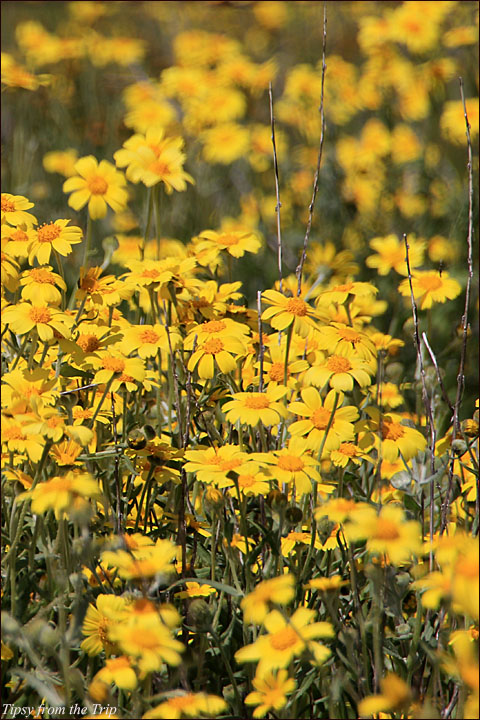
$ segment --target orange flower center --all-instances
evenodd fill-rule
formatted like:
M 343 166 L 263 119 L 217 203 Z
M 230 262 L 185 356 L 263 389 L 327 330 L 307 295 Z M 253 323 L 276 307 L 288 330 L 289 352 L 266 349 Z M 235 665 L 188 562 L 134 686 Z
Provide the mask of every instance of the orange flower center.
M 239 238 L 236 236 L 232 234 L 225 234 L 227 235 L 222 235 L 219 239 L 220 243 L 227 246 L 231 246 L 235 245 L 239 243 Z
M 4 212 L 12 212 L 16 210 L 14 201 L 7 198 L 2 195 L 1 200 L 1 211 Z
M 224 321 L 218 320 L 213 320 L 203 324 L 200 331 L 207 333 L 217 333 L 225 329 L 226 329 L 226 325 Z
M 296 316 L 302 317 L 307 315 L 308 307 L 305 301 L 299 298 L 290 298 L 287 302 L 285 308 L 286 312 L 290 313 Z
M 382 436 L 385 441 L 386 439 L 393 440 L 397 440 L 405 436 L 405 428 L 399 423 L 391 421 L 384 420 L 382 428 Z
M 343 339 L 354 344 L 361 341 L 361 336 L 355 331 L 349 328 L 339 330 L 339 336 Z
M 391 521 L 384 518 L 379 518 L 377 522 L 377 528 L 375 533 L 375 537 L 379 539 L 386 540 L 394 540 L 400 537 L 397 526 Z
M 161 274 L 159 270 L 155 269 L 146 269 L 144 270 L 143 270 L 140 277 L 149 278 L 155 279 L 156 278 Z
M 220 459 L 219 465 L 220 469 L 225 472 L 232 470 L 240 465 L 242 461 L 238 459 L 235 459 L 227 461 L 223 461 Z
M 217 338 L 210 338 L 203 344 L 203 349 L 205 353 L 211 354 L 215 355 L 225 349 L 222 341 Z
M 38 241 L 42 243 L 52 243 L 58 238 L 61 233 L 61 228 L 53 222 L 52 223 L 46 224 L 39 228 L 37 234 Z
M 125 368 L 125 362 L 122 358 L 106 357 L 102 360 L 102 365 L 104 369 L 112 371 L 115 373 L 122 373 Z
M 161 337 L 154 331 L 150 329 L 145 329 L 140 333 L 139 338 L 142 343 L 149 344 L 155 344 Z
M 418 280 L 419 285 L 425 292 L 436 290 L 443 286 L 442 278 L 438 275 L 432 275 L 430 276 L 423 277 Z
M 182 710 L 188 708 L 195 703 L 195 698 L 190 695 L 182 696 L 173 697 L 168 700 L 168 703 L 171 707 L 181 711 Z M 191 711 L 187 714 L 191 715 Z
M 272 635 L 270 639 L 270 643 L 273 648 L 278 651 L 283 651 L 288 649 L 295 645 L 298 641 L 298 636 L 296 632 L 290 627 L 286 627 Z
M 87 186 L 90 191 L 93 195 L 103 195 L 107 192 L 108 188 L 108 183 L 104 178 L 99 175 L 93 175 L 87 182 Z
M 314 411 L 312 415 L 311 420 L 315 428 L 319 430 L 325 430 L 327 427 L 330 419 L 331 413 L 330 411 L 324 408 L 319 408 Z
M 76 342 L 82 349 L 86 353 L 96 351 L 100 346 L 100 340 L 94 335 L 82 334 L 77 338 Z
M 92 417 L 92 415 L 93 411 L 90 409 L 86 409 L 79 407 L 73 409 L 73 417 L 76 419 L 88 419 Z
M 252 487 L 255 483 L 255 477 L 252 475 L 239 475 L 238 480 L 239 486 L 244 489 Z
M 47 270 L 43 268 L 34 268 L 29 272 L 29 276 L 33 281 L 38 283 L 55 284 L 55 280 L 51 273 Z
M 8 442 L 9 440 L 22 439 L 24 436 L 22 430 L 18 426 L 14 426 L 6 429 L 2 434 L 3 438 L 2 442 Z
M 273 363 L 268 373 L 269 376 L 272 381 L 283 382 L 284 376 L 284 364 L 279 362 Z M 287 368 L 287 378 L 289 373 Z
M 16 229 L 11 235 L 10 237 L 12 241 L 19 242 L 25 242 L 29 240 L 27 233 L 20 229 Z M 2 209 L 3 211 L 3 206 Z
M 48 323 L 51 318 L 51 313 L 49 308 L 36 307 L 32 307 L 29 312 L 29 316 L 32 321 L 37 324 L 42 323 Z
M 252 394 L 245 398 L 244 404 L 246 408 L 253 409 L 264 409 L 270 407 L 270 402 L 267 396 L 263 394 L 259 393 L 257 394 Z
M 153 633 L 147 629 L 137 628 L 137 627 L 131 630 L 131 640 L 134 644 L 134 645 L 140 649 L 142 649 L 154 651 L 159 649 L 159 639 L 155 633 Z
M 278 458 L 278 467 L 284 470 L 292 472 L 299 471 L 303 469 L 304 465 L 303 461 L 299 458 L 295 456 L 291 455 L 283 455 Z
M 356 446 L 352 443 L 342 443 L 337 451 L 349 457 L 355 457 L 357 454 L 357 450 Z
M 125 383 L 134 381 L 134 378 L 131 376 L 124 373 L 122 373 L 119 378 L 120 381 Z
M 165 177 L 166 176 L 171 175 L 171 170 L 169 164 L 163 161 L 159 160 L 155 160 L 148 166 L 148 170 L 157 175 L 161 177 Z
M 326 364 L 327 368 L 334 373 L 343 373 L 347 372 L 353 368 L 350 362 L 347 358 L 340 356 L 332 355 L 328 360 Z

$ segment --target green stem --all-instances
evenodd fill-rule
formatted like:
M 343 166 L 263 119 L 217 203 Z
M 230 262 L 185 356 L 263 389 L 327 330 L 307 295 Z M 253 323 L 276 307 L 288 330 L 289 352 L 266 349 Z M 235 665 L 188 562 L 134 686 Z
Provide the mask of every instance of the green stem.
M 237 684 L 235 680 L 229 660 L 225 652 L 221 643 L 220 639 L 211 626 L 209 632 L 218 648 L 228 675 L 232 686 L 236 704 L 236 710 L 239 716 L 241 716 L 242 704 Z
M 88 257 L 90 253 L 92 240 L 93 230 L 92 222 L 89 213 L 87 217 L 87 222 L 85 240 L 85 244 L 82 265 L 86 270 L 88 266 Z

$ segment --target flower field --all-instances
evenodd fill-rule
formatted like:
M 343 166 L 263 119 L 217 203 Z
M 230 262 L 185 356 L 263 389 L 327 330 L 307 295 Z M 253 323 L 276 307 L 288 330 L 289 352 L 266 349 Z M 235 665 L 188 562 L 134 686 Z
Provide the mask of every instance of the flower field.
M 478 3 L 474 2 L 2 2 L 2 693 L 4 718 L 414 718 L 479 718 L 478 283 Z

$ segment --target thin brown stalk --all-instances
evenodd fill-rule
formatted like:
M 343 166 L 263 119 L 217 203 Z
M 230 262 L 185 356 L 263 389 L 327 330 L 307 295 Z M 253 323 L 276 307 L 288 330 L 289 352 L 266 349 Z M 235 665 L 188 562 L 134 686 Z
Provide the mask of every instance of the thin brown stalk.
M 434 481 L 433 476 L 435 472 L 435 455 L 436 433 L 431 403 L 427 391 L 425 373 L 420 342 L 418 315 L 413 289 L 407 235 L 403 233 L 406 253 L 406 261 L 414 325 L 414 340 L 416 348 L 418 366 L 420 370 L 422 389 L 422 397 L 426 415 L 430 441 L 430 471 L 431 475 L 430 486 L 430 517 L 429 522 L 430 544 L 430 554 L 429 561 L 430 571 L 433 571 L 433 547 L 432 547 L 434 527 Z
M 470 301 L 471 287 L 473 275 L 473 156 L 469 122 L 467 112 L 465 99 L 463 78 L 459 76 L 460 91 L 463 107 L 466 127 L 467 149 L 468 195 L 467 268 L 467 279 L 464 309 L 461 322 L 462 326 L 462 338 L 459 369 L 457 377 L 457 390 L 453 411 L 452 446 L 460 431 L 459 412 L 465 381 L 465 367 L 468 331 L 468 316 Z M 448 521 L 448 514 L 453 484 L 453 475 L 455 455 L 452 451 L 449 469 L 448 484 L 446 495 L 442 510 L 441 535 L 445 531 Z
M 279 280 L 279 291 L 283 293 L 282 264 L 282 249 L 281 226 L 280 212 L 281 204 L 280 199 L 278 162 L 275 137 L 275 124 L 273 102 L 272 84 L 269 82 L 269 96 L 270 108 L 271 130 L 271 136 L 273 152 L 274 168 L 275 181 L 276 201 L 276 207 L 275 207 L 277 222 L 277 251 Z
M 321 120 L 321 127 L 319 147 L 311 201 L 309 207 L 309 213 L 301 258 L 299 264 L 296 269 L 296 274 L 298 282 L 297 293 L 298 297 L 301 293 L 303 267 L 306 259 L 307 249 L 312 225 L 314 208 L 319 186 L 320 169 L 323 151 L 325 128 L 324 103 L 324 92 L 326 65 L 326 50 L 327 28 L 327 14 L 326 1 L 324 1 L 323 24 L 322 70 L 321 79 L 321 94 L 319 111 Z
M 181 410 L 181 405 L 179 385 L 176 367 L 175 357 L 171 341 L 166 304 L 163 300 L 163 307 L 165 322 L 165 327 L 166 331 L 170 357 L 171 361 L 176 403 L 178 431 L 180 445 L 183 449 L 182 419 Z
M 259 346 L 259 388 L 259 392 L 263 392 L 263 376 L 264 372 L 263 365 L 264 356 L 263 335 L 262 331 L 261 310 L 261 291 L 257 291 L 257 302 L 258 324 Z

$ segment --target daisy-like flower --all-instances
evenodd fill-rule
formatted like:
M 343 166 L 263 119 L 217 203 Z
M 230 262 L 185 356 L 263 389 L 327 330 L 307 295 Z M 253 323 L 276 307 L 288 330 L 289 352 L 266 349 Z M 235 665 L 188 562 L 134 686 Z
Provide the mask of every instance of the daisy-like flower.
M 341 282 L 350 276 L 355 276 L 359 270 L 359 266 L 354 261 L 354 256 L 350 250 L 343 250 L 339 251 L 331 241 L 325 243 L 312 243 L 309 247 L 309 251 L 306 259 L 305 266 L 306 272 L 315 277 L 320 283 L 331 278 L 337 282 Z M 311 182 L 309 179 L 309 190 Z
M 110 308 L 115 305 L 119 305 L 124 300 L 130 298 L 133 293 L 133 287 L 127 282 L 123 282 L 117 279 L 112 275 L 100 277 L 103 271 L 101 267 L 96 266 L 88 268 L 81 267 L 78 283 L 79 288 L 76 293 L 76 299 L 81 301 L 86 297 L 95 305 Z
M 415 299 L 419 304 L 421 310 L 430 308 L 435 303 L 444 303 L 448 299 L 454 299 L 461 293 L 461 285 L 446 272 L 441 275 L 436 271 L 430 271 L 418 272 L 412 273 L 412 286 Z M 399 287 L 399 292 L 404 296 L 411 297 L 409 279 L 402 281 Z
M 261 472 L 259 464 L 255 462 L 247 462 L 242 468 L 241 472 L 237 473 L 237 477 L 236 482 L 241 495 L 246 496 L 253 496 L 262 495 L 267 496 L 271 489 L 270 484 L 271 478 Z
M 126 616 L 126 601 L 123 597 L 110 594 L 100 594 L 96 600 L 96 606 L 92 604 L 89 605 L 82 628 L 82 633 L 85 637 L 81 644 L 81 649 L 85 651 L 89 656 L 94 656 L 100 654 L 104 649 L 108 655 L 115 651 L 115 645 L 108 638 L 108 630 L 110 626 L 124 620 Z
M 385 382 L 378 385 L 371 385 L 369 389 L 370 395 L 380 406 L 391 409 L 395 409 L 404 403 L 404 398 L 399 392 L 398 387 L 395 383 Z
M 65 283 L 61 276 L 53 272 L 53 267 L 47 266 L 31 269 L 23 272 L 20 279 L 20 283 L 23 287 L 21 295 L 24 300 L 41 303 L 58 305 L 61 301 L 62 296 L 58 288 L 59 286 L 65 293 L 67 288 Z
M 247 623 L 262 624 L 267 615 L 269 610 L 269 603 L 283 605 L 289 604 L 295 596 L 295 577 L 291 574 L 285 574 L 274 578 L 260 582 L 250 593 L 243 598 L 240 604 L 244 615 L 244 621 Z
M 292 531 L 285 536 L 281 538 L 281 552 L 284 557 L 288 557 L 292 552 L 297 544 L 301 544 L 310 546 L 312 541 L 312 534 L 304 531 L 300 532 Z M 322 546 L 322 544 L 318 538 L 315 538 L 314 543 L 314 547 L 319 550 Z
M 348 442 L 354 440 L 354 427 L 352 423 L 358 418 L 358 409 L 352 406 L 341 406 L 344 398 L 343 393 L 336 393 L 333 389 L 328 393 L 323 404 L 319 393 L 313 386 L 301 390 L 302 402 L 295 401 L 288 406 L 289 411 L 306 418 L 292 423 L 289 428 L 290 434 L 295 435 L 307 436 L 308 443 L 312 450 L 318 451 L 324 442 L 324 452 L 326 456 L 333 450 L 338 449 L 342 442 Z M 328 435 L 324 441 L 325 435 L 329 426 Z
M 160 704 L 153 708 L 142 716 L 143 720 L 155 719 L 172 720 L 180 720 L 183 718 L 197 718 L 200 716 L 213 717 L 221 713 L 226 710 L 227 706 L 224 700 L 217 696 L 201 692 L 197 693 L 181 693 L 176 694 Z
M 314 320 L 319 318 L 318 313 L 309 305 L 305 301 L 301 296 L 288 298 L 275 290 L 265 290 L 262 295 L 262 299 L 271 306 L 262 313 L 262 320 L 269 322 L 271 326 L 280 331 L 284 330 L 293 324 L 293 330 L 305 338 L 312 328 L 317 328 L 317 324 Z
M 215 319 L 193 326 L 188 333 L 184 345 L 186 350 L 192 350 L 196 338 L 196 343 L 203 343 L 209 339 L 214 338 L 228 338 L 232 337 L 239 338 L 244 338 L 250 331 L 246 325 L 235 321 L 229 318 L 223 318 L 219 319 Z
M 94 377 L 94 382 L 100 384 L 107 383 L 112 380 L 111 391 L 116 392 L 124 383 L 127 390 L 132 391 L 137 389 L 136 382 L 142 382 L 145 378 L 145 367 L 143 361 L 139 358 L 129 358 L 118 352 L 103 350 L 98 352 L 95 356 L 91 358 L 90 362 L 97 370 Z
M 263 362 L 264 381 L 266 385 L 273 385 L 284 384 L 285 374 L 285 363 L 286 339 L 284 335 L 285 342 L 278 344 L 272 341 L 272 337 L 269 338 L 268 345 L 268 352 Z M 297 384 L 297 375 L 308 369 L 309 365 L 308 361 L 297 356 L 303 354 L 305 343 L 304 341 L 302 350 L 299 345 L 295 348 L 290 347 L 290 352 L 286 370 L 287 384 L 288 388 L 295 388 Z M 261 367 L 258 361 L 254 366 L 257 370 Z M 266 340 L 264 335 L 263 340 Z
M 131 658 L 142 673 L 148 673 L 160 670 L 164 663 L 173 666 L 178 666 L 181 661 L 181 653 L 185 649 L 182 643 L 172 637 L 170 628 L 160 619 L 157 613 L 147 613 L 143 617 L 138 616 L 129 621 L 109 626 L 108 633 L 109 639 L 118 646 L 123 653 Z
M 124 332 L 121 347 L 128 352 L 137 351 L 140 358 L 145 359 L 155 357 L 159 350 L 169 353 L 169 348 L 167 332 L 164 326 L 159 324 L 152 325 L 131 325 Z M 170 342 L 173 350 L 177 347 L 182 340 L 177 328 L 169 328 Z
M 147 129 L 146 134 L 135 134 L 124 143 L 123 148 L 114 153 L 114 158 L 118 167 L 126 167 L 126 177 L 133 183 L 143 182 L 148 188 L 160 182 L 164 183 L 167 193 L 186 190 L 187 182 L 194 183 L 193 178 L 183 170 L 183 165 L 187 156 L 182 152 L 184 142 L 181 137 L 165 137 L 163 128 L 153 127 Z
M 241 125 L 233 123 L 223 123 L 203 131 L 200 135 L 200 140 L 204 145 L 203 152 L 203 156 L 207 162 L 214 163 L 230 164 L 247 153 L 249 145 L 249 130 Z
M 331 322 L 328 326 L 324 326 L 314 334 L 319 346 L 333 354 L 348 357 L 359 357 L 366 361 L 370 361 L 376 358 L 377 350 L 373 341 L 367 334 L 362 331 L 340 322 Z
M 70 333 L 69 326 L 71 323 L 71 318 L 56 308 L 52 308 L 44 304 L 33 304 L 25 302 L 21 302 L 16 305 L 12 305 L 6 308 L 3 312 L 3 320 L 8 324 L 11 331 L 22 336 L 35 328 L 41 341 L 47 342 L 53 339 L 56 332 L 63 337 L 67 337 Z
M 128 198 L 128 194 L 125 188 L 126 182 L 124 175 L 115 168 L 112 164 L 105 160 L 99 162 L 91 155 L 79 159 L 75 164 L 76 175 L 68 178 L 63 185 L 63 192 L 72 193 L 67 203 L 77 212 L 88 203 L 88 211 L 91 218 L 96 219 L 103 218 L 107 213 L 107 206 L 111 207 L 114 212 L 120 212 L 125 209 Z
M 344 525 L 344 532 L 349 541 L 365 540 L 368 553 L 385 555 L 388 562 L 397 565 L 401 565 L 409 562 L 412 555 L 422 555 L 423 549 L 421 525 L 416 521 L 406 521 L 403 508 L 395 505 L 385 505 L 378 514 L 374 506 L 368 506 L 358 510 L 349 518 L 349 522 Z
M 286 410 L 284 404 L 278 401 L 285 395 L 286 388 L 281 386 L 274 387 L 270 385 L 265 392 L 241 392 L 232 394 L 232 399 L 224 404 L 222 410 L 225 412 L 227 421 L 234 423 L 238 421 L 243 424 L 255 426 L 260 422 L 266 426 L 276 425 L 280 422 L 281 418 L 286 417 Z
M 62 175 L 67 178 L 75 175 L 75 164 L 78 159 L 78 153 L 76 149 L 70 148 L 63 151 L 55 151 L 47 153 L 43 158 L 43 166 L 46 171 L 50 173 L 57 173 Z
M 225 444 L 220 447 L 205 447 L 194 450 L 189 450 L 185 452 L 186 463 L 183 468 L 188 472 L 196 473 L 197 480 L 220 487 L 231 486 L 231 481 L 227 476 L 230 471 L 234 470 L 240 474 L 245 466 L 248 468 L 249 457 L 247 453 L 242 452 L 238 446 Z
M 351 462 L 356 465 L 360 465 L 363 459 L 373 462 L 366 454 L 364 450 L 360 446 L 350 442 L 343 442 L 337 450 L 332 450 L 330 454 L 330 461 L 336 466 L 345 468 L 349 462 Z
M 28 257 L 30 245 L 36 237 L 36 231 L 31 227 L 24 225 L 13 227 L 6 223 L 1 226 L 2 251 L 3 249 L 11 256 L 15 258 L 24 258 Z
M 69 471 L 66 475 L 54 477 L 47 481 L 38 484 L 32 491 L 26 494 L 32 499 L 31 508 L 33 513 L 41 514 L 53 509 L 57 518 L 61 517 L 74 507 L 78 501 L 82 504 L 90 499 L 100 500 L 102 496 L 98 484 L 89 473 L 73 471 Z
M 308 369 L 305 374 L 305 383 L 313 385 L 322 388 L 328 383 L 331 388 L 335 390 L 347 392 L 353 390 L 354 380 L 362 387 L 370 385 L 371 381 L 370 375 L 374 373 L 370 366 L 360 359 L 356 357 L 346 357 L 339 355 L 331 355 L 325 362 L 319 365 L 315 365 Z
M 130 553 L 122 549 L 115 551 L 111 551 L 107 550 L 102 553 L 102 563 L 107 565 L 107 567 L 117 567 L 119 576 L 125 579 L 136 579 L 151 578 L 158 574 L 164 575 L 168 575 L 174 572 L 172 562 L 175 557 L 176 551 L 176 546 L 168 540 L 164 539 L 158 539 L 156 543 L 143 546 L 137 549 L 133 549 L 129 546 Z
M 222 373 L 227 374 L 235 370 L 237 366 L 237 358 L 246 352 L 246 347 L 241 338 L 230 336 L 224 336 L 220 337 L 216 336 L 204 340 L 198 343 L 188 362 L 187 369 L 192 372 L 197 367 L 198 374 L 201 379 L 211 379 L 214 375 L 216 365 Z
M 333 286 L 324 290 L 319 294 L 317 302 L 320 306 L 331 303 L 343 304 L 352 296 L 356 298 L 373 297 L 377 294 L 378 288 L 369 283 L 352 281 L 348 281 L 342 284 Z
M 427 443 L 425 437 L 417 430 L 405 424 L 405 420 L 402 415 L 391 413 L 382 416 L 377 408 L 367 408 L 366 412 L 370 415 L 371 419 L 368 423 L 368 428 L 374 432 L 381 434 L 381 441 L 377 434 L 375 443 L 378 448 L 381 446 L 382 457 L 386 460 L 391 463 L 395 462 L 400 455 L 407 461 L 414 457 L 420 452 L 424 451 Z
M 135 690 L 137 686 L 137 676 L 128 657 L 124 656 L 107 659 L 104 666 L 93 678 L 92 683 L 100 682 L 106 685 L 115 684 L 118 688 L 129 691 Z
M 292 437 L 285 448 L 266 454 L 262 454 L 262 460 L 269 465 L 269 472 L 281 484 L 293 484 L 297 494 L 302 495 L 312 491 L 312 481 L 323 491 L 329 491 L 333 488 L 321 484 L 321 476 L 317 469 L 318 465 L 317 460 L 311 456 L 308 443 L 303 439 L 296 437 Z
M 2 414 L 1 433 L 1 438 L 3 451 L 21 454 L 26 453 L 32 462 L 37 463 L 41 458 L 44 447 L 44 439 L 40 434 L 26 433 L 24 426 L 18 419 L 10 418 L 6 414 Z
M 26 211 L 35 206 L 26 197 L 18 195 L 14 195 L 7 193 L 2 193 L 0 198 L 1 210 L 1 224 L 7 223 L 11 225 L 16 226 L 24 224 L 29 227 L 38 223 L 36 217 L 32 214 Z
M 35 257 L 41 265 L 49 263 L 52 250 L 56 251 L 59 255 L 68 256 L 72 251 L 72 245 L 77 244 L 82 242 L 82 232 L 80 228 L 76 226 L 69 226 L 70 220 L 64 219 L 60 219 L 53 222 L 44 224 L 37 229 L 35 237 L 29 248 L 29 263 L 32 264 Z
M 405 276 L 408 274 L 406 262 L 406 253 L 404 239 L 399 239 L 397 235 L 391 234 L 385 237 L 378 237 L 371 240 L 369 244 L 377 253 L 366 258 L 366 266 L 377 269 L 378 275 L 386 275 L 393 269 L 398 273 Z M 419 267 L 423 264 L 424 256 L 426 245 L 425 241 L 414 237 L 408 237 L 409 251 L 409 262 L 412 269 Z
M 55 443 L 49 453 L 59 467 L 72 466 L 81 466 L 82 462 L 77 462 L 77 457 L 82 453 L 82 446 L 74 441 L 72 440 L 64 440 L 61 442 Z
M 312 622 L 316 615 L 315 611 L 300 606 L 288 620 L 277 610 L 271 611 L 263 621 L 268 634 L 260 635 L 255 642 L 242 648 L 235 653 L 235 659 L 240 663 L 258 661 L 257 672 L 258 676 L 263 676 L 274 669 L 287 667 L 293 659 L 307 650 L 313 655 L 315 664 L 321 665 L 330 655 L 330 649 L 312 639 L 320 637 L 331 639 L 334 635 L 333 626 L 328 622 Z
M 269 672 L 264 676 L 256 676 L 253 680 L 253 684 L 255 691 L 249 693 L 245 699 L 246 705 L 257 705 L 253 713 L 253 718 L 262 718 L 271 710 L 276 711 L 280 710 L 287 704 L 287 695 L 291 694 L 296 688 L 296 682 L 293 678 L 289 678 L 287 670 L 281 669 L 276 674 Z
M 261 242 L 257 235 L 252 231 L 245 231 L 237 230 L 216 232 L 211 230 L 204 230 L 195 240 L 195 248 L 199 253 L 220 250 L 224 250 L 230 255 L 236 258 L 242 257 L 246 252 L 257 253 L 261 246 Z
M 313 578 L 303 589 L 316 590 L 323 592 L 331 592 L 339 590 L 342 586 L 348 585 L 348 581 L 342 580 L 341 575 L 334 575 L 330 577 Z

